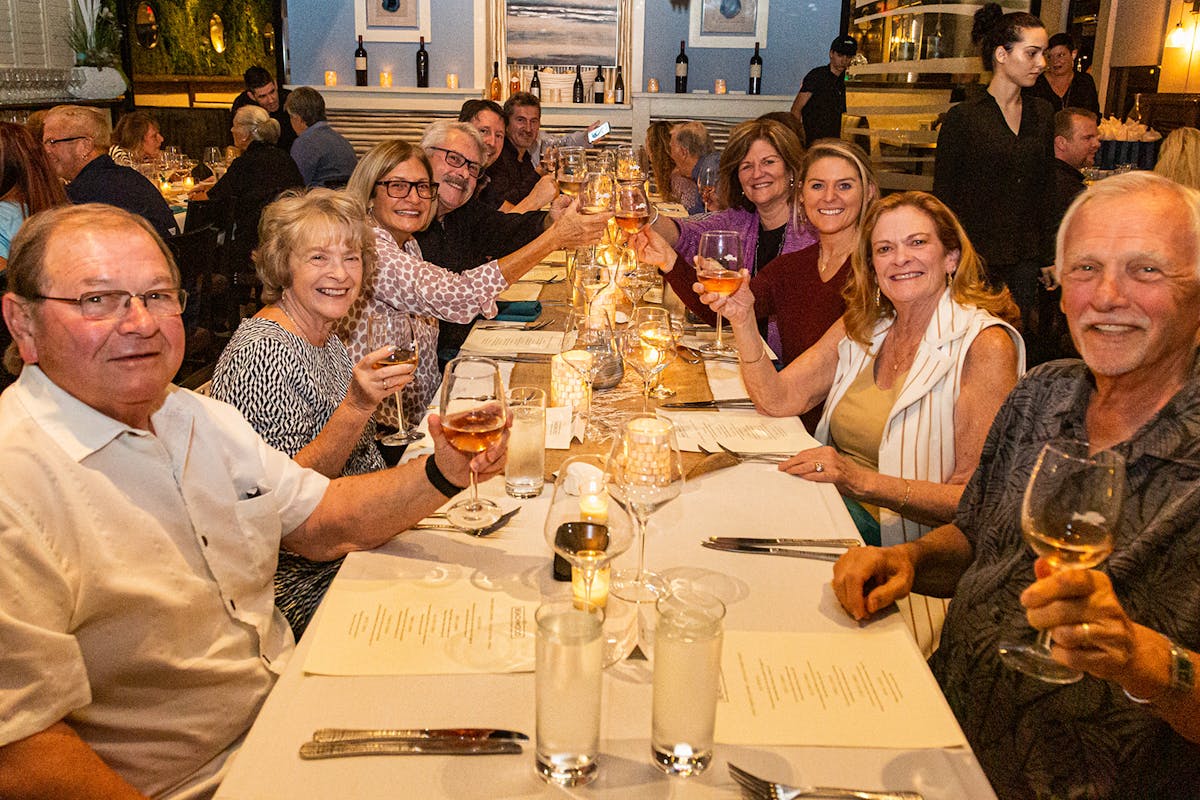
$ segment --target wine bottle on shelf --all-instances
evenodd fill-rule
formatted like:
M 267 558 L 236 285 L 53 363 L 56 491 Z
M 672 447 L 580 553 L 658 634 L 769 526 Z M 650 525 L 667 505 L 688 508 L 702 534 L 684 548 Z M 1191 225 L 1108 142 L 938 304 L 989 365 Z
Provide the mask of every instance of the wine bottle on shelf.
M 597 65 L 595 78 L 593 84 L 593 102 L 597 104 L 603 104 L 605 101 L 605 95 L 606 83 L 602 66 Z
M 533 74 L 530 81 L 529 92 L 540 100 L 541 98 L 541 90 L 539 74 L 540 66 L 535 64 Z
M 494 61 L 493 66 L 493 75 L 490 82 L 489 93 L 489 98 L 494 101 L 500 101 L 502 96 L 502 87 L 498 72 L 499 61 Z
M 625 86 L 622 74 L 622 69 L 620 65 L 617 65 L 614 87 L 614 99 L 616 104 L 621 104 L 625 103 Z
M 354 57 L 356 77 L 356 86 L 364 87 L 368 85 L 368 60 L 367 53 L 363 44 L 363 38 L 361 35 L 357 37 L 358 41 L 357 47 L 354 53 Z
M 574 79 L 572 94 L 572 103 L 584 103 L 584 85 L 582 80 L 581 65 L 577 64 L 575 80 Z
M 750 60 L 748 95 L 760 95 L 763 65 L 763 60 L 759 51 L 759 42 L 755 42 L 755 46 L 754 53 Z
M 675 93 L 687 93 L 688 69 L 688 57 L 685 51 L 685 41 L 681 41 L 679 54 L 675 60 Z
M 416 54 L 416 85 L 420 88 L 427 88 L 429 85 L 429 55 L 425 47 L 425 41 L 422 35 L 419 40 L 419 48 Z
M 509 95 L 510 97 L 521 91 L 521 80 L 518 67 L 515 63 L 511 69 L 509 79 Z

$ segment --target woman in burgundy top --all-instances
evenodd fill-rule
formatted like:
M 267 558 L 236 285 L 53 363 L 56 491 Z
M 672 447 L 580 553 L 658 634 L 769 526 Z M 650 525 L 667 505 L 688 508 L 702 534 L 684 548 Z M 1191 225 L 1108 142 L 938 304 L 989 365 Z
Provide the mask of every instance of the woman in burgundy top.
M 813 345 L 845 311 L 841 291 L 850 273 L 849 260 L 857 241 L 859 223 L 868 206 L 878 197 L 878 186 L 866 155 L 859 146 L 841 140 L 827 139 L 816 141 L 806 154 L 801 167 L 801 201 L 809 227 L 817 236 L 817 242 L 803 249 L 778 256 L 759 270 L 749 281 L 755 300 L 755 315 L 761 320 L 774 317 L 778 324 L 781 363 L 787 364 Z M 695 281 L 694 266 L 685 262 L 652 230 L 642 235 L 639 257 L 648 262 L 662 263 L 673 285 L 691 286 Z M 712 322 L 716 316 L 700 301 L 698 284 L 695 291 L 677 292 L 691 311 Z M 820 415 L 819 407 L 803 416 L 811 431 Z

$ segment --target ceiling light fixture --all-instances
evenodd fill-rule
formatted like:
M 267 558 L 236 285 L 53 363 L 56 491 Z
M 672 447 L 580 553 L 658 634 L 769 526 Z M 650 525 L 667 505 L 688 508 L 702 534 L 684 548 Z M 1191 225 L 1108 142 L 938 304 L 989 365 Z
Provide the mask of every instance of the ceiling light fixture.
M 1187 0 L 1181 3 L 1180 13 L 1180 17 L 1176 27 L 1168 36 L 1166 42 L 1166 46 L 1170 48 L 1182 48 L 1189 45 L 1188 35 L 1182 23 L 1184 8 L 1187 4 Z M 1194 15 L 1200 14 L 1200 0 L 1191 0 L 1191 13 Z

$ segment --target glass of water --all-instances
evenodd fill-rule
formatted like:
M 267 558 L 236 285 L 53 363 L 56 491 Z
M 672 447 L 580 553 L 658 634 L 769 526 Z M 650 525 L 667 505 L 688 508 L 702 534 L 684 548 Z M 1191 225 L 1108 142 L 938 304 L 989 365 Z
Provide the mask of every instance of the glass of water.
M 600 725 L 604 611 L 593 605 L 581 605 L 570 599 L 546 602 L 538 608 L 535 617 L 537 627 L 535 681 L 536 707 L 536 765 L 538 774 L 544 781 L 562 786 L 579 786 L 590 782 L 596 778 Z
M 719 696 L 721 655 L 725 606 L 718 598 L 703 592 L 692 590 L 679 590 L 658 600 L 653 656 L 652 749 L 655 764 L 666 773 L 684 777 L 698 775 L 711 763 L 713 754 L 716 704 Z
M 511 497 L 530 498 L 540 495 L 544 484 L 546 413 L 546 391 L 536 387 L 511 387 L 508 392 L 508 406 L 513 416 L 513 423 L 510 431 L 505 472 L 505 490 Z

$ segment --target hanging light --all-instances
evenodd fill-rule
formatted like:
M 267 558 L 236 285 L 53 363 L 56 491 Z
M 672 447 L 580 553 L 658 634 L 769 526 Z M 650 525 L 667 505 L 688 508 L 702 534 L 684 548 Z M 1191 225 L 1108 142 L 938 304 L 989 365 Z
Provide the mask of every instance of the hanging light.
M 1166 46 L 1169 48 L 1183 48 L 1188 46 L 1189 42 L 1189 38 L 1187 32 L 1184 28 L 1182 23 L 1184 6 L 1186 5 L 1186 0 L 1181 3 L 1180 17 L 1178 22 L 1176 28 L 1171 31 L 1166 40 Z M 1200 13 L 1200 0 L 1192 0 L 1192 8 L 1191 13 L 1194 15 Z

